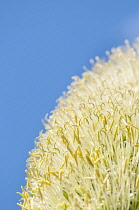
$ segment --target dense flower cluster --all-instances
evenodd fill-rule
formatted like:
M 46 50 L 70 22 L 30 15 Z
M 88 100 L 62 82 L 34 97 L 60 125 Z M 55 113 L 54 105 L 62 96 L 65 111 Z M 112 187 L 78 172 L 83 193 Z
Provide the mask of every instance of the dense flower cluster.
M 45 133 L 41 132 L 36 143 L 36 148 L 30 152 L 30 157 L 27 161 L 27 183 L 20 194 L 23 201 L 18 204 L 24 210 L 98 210 L 130 210 L 139 210 L 139 114 L 139 43 L 136 41 L 133 48 L 126 42 L 125 46 L 112 49 L 112 53 L 107 52 L 108 58 L 107 63 L 96 57 L 96 62 L 93 66 L 91 71 L 87 71 L 83 73 L 82 78 L 74 77 L 74 81 L 71 85 L 68 92 L 63 94 L 65 95 L 59 99 L 58 107 L 53 112 L 45 125 L 46 129 Z

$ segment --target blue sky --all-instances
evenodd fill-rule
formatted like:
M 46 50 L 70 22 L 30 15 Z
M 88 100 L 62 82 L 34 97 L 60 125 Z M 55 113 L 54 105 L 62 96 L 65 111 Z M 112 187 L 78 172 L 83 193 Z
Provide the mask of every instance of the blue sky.
M 72 80 L 71 77 L 75 75 L 81 76 L 83 71 L 83 66 L 90 68 L 89 59 L 94 58 L 98 56 L 102 58 L 105 57 L 105 51 L 117 46 L 124 44 L 124 40 L 128 38 L 131 43 L 139 34 L 139 0 L 119 0 L 115 1 L 109 0 L 54 0 L 0 0 L 0 94 L 1 98 L 0 103 L 0 141 L 1 145 L 0 158 L 1 162 L 0 175 L 0 205 L 2 210 L 18 210 L 21 208 L 15 205 L 21 197 L 15 193 L 20 190 L 20 185 L 25 186 L 25 178 L 26 160 L 29 156 L 28 153 L 34 146 L 35 137 L 39 136 L 39 131 L 43 130 L 42 120 L 46 113 L 50 113 L 56 107 L 56 100 L 60 97 Z

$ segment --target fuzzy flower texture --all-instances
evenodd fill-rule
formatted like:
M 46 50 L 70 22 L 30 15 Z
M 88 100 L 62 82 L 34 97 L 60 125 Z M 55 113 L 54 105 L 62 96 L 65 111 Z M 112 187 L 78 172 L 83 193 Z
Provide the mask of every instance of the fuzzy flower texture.
M 96 63 L 91 61 L 93 68 L 84 72 L 81 78 L 75 77 L 68 91 L 59 100 L 58 105 L 45 124 L 46 133 L 41 132 L 35 143 L 36 147 L 30 152 L 30 156 L 27 162 L 27 171 L 26 186 L 22 189 L 22 193 L 18 193 L 23 197 L 18 205 L 24 210 L 119 210 L 139 210 L 139 39 L 131 47 L 128 41 L 125 41 L 125 46 L 111 49 L 111 53 L 106 52 L 108 59 L 106 62 L 96 57 Z

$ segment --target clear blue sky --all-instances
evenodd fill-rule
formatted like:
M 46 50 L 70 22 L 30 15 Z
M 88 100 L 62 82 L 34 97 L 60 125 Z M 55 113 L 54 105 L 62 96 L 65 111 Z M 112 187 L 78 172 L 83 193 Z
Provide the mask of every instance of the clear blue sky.
M 71 82 L 71 77 L 75 75 L 81 76 L 84 64 L 88 68 L 90 68 L 89 59 L 96 56 L 105 57 L 105 51 L 117 46 L 124 44 L 124 40 L 128 39 L 132 42 L 139 33 L 139 0 L 130 0 L 112 0 L 49 0 L 0 0 L 0 98 L 0 140 L 1 144 L 0 155 L 0 185 L 0 210 L 18 210 L 21 208 L 16 205 L 20 196 L 15 193 L 20 190 L 20 185 L 25 186 L 25 178 L 26 160 L 28 157 L 28 153 L 34 146 L 35 137 L 39 136 L 39 131 L 44 129 L 41 120 L 45 117 L 45 113 L 49 113 L 55 108 L 57 99 Z

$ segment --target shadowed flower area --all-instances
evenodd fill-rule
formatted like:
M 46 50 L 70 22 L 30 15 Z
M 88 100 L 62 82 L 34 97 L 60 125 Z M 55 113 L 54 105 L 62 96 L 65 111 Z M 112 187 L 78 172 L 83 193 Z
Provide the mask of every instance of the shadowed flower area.
M 53 111 L 51 115 L 45 124 L 46 132 L 41 132 L 35 143 L 36 147 L 30 152 L 30 157 L 27 161 L 27 172 L 26 185 L 22 190 L 21 196 L 23 201 L 18 204 L 24 210 L 52 210 L 56 209 L 61 210 L 94 210 L 98 209 L 103 210 L 139 210 L 139 152 L 138 148 L 139 144 L 139 42 L 137 39 L 132 48 L 126 40 L 125 46 L 112 49 L 112 53 L 106 52 L 109 61 L 105 62 L 97 57 L 96 62 L 92 63 L 92 69 L 83 73 L 82 78 L 76 77 L 66 93 L 59 99 L 57 108 Z

